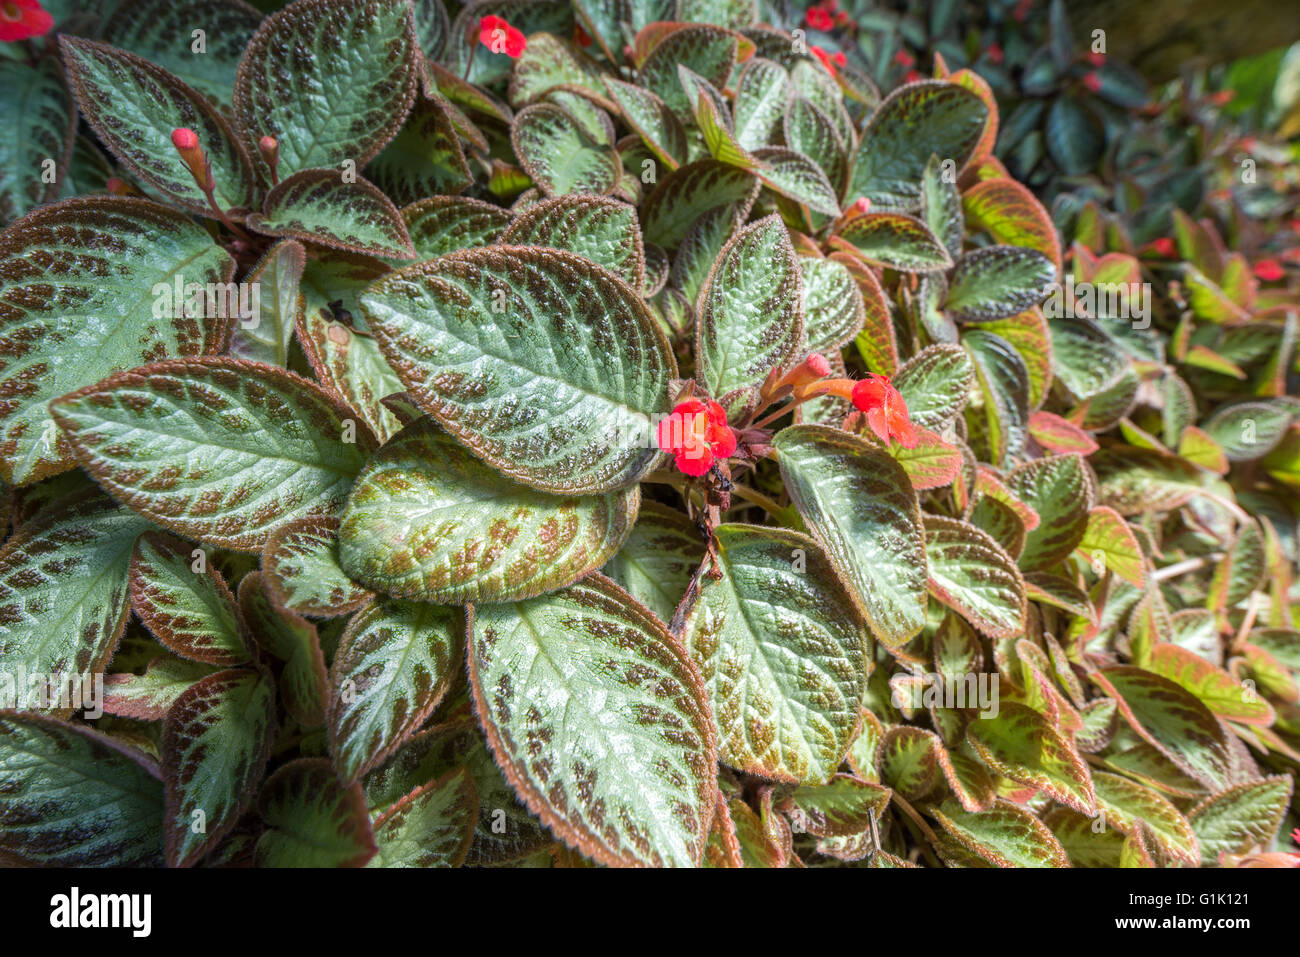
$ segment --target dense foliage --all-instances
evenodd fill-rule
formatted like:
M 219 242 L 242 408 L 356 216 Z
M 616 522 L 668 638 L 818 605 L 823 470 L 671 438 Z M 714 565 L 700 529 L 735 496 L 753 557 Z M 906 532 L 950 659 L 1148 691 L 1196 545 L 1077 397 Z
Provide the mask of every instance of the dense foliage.
M 267 15 L 239 0 L 138 0 L 121 4 L 29 1 L 0 45 L 0 265 L 0 706 L 0 859 L 47 865 L 478 866 L 1292 866 L 1300 746 L 1300 413 L 1291 153 L 1243 135 L 1202 80 L 1152 92 L 1135 72 L 1070 35 L 1059 4 L 1043 17 L 1029 3 L 937 4 L 944 16 L 824 4 L 794 12 L 726 0 L 302 0 Z

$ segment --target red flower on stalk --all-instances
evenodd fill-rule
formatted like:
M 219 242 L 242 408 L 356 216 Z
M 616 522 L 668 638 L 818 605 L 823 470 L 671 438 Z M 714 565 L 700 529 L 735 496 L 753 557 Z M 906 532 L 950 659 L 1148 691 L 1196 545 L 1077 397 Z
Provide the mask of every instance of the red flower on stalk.
M 657 439 L 660 448 L 674 456 L 676 467 L 685 474 L 695 477 L 702 476 L 710 470 L 716 461 L 725 459 L 734 453 L 737 444 L 735 435 L 727 423 L 726 412 L 717 402 L 688 398 L 677 404 L 670 415 L 659 423 Z
M 1097 93 L 1102 89 L 1102 81 L 1099 73 L 1094 71 L 1089 73 L 1085 76 L 1083 81 L 1085 86 L 1092 92 Z
M 50 13 L 44 10 L 39 0 L 0 0 L 0 42 L 12 42 L 46 34 L 53 28 L 54 20 Z
M 809 28 L 825 32 L 829 32 L 833 26 L 833 17 L 828 11 L 817 7 L 812 7 L 807 10 L 805 17 L 805 22 Z
M 1098 51 L 1090 51 L 1086 56 L 1087 62 L 1095 68 L 1099 68 L 1104 65 L 1106 58 L 1106 54 Z
M 1280 263 L 1275 259 L 1264 259 L 1255 264 L 1253 270 L 1254 274 L 1258 279 L 1268 282 L 1280 280 L 1284 277 L 1284 270 Z
M 827 71 L 834 75 L 836 74 L 835 64 L 831 57 L 826 51 L 819 47 L 814 45 L 809 48 L 812 53 L 819 61 L 824 66 Z
M 893 58 L 895 63 L 904 67 L 911 67 L 915 64 L 915 60 L 908 51 L 900 49 Z
M 481 18 L 478 25 L 480 42 L 494 53 L 503 53 L 513 59 L 518 58 L 525 51 L 527 44 L 526 38 L 522 32 L 508 23 L 505 19 L 494 15 L 490 15 Z
M 852 390 L 852 402 L 855 407 L 866 415 L 868 425 L 881 440 L 887 442 L 895 440 L 905 448 L 914 448 L 919 440 L 916 431 L 910 420 L 906 402 L 887 376 L 869 374 L 866 378 L 855 383 Z

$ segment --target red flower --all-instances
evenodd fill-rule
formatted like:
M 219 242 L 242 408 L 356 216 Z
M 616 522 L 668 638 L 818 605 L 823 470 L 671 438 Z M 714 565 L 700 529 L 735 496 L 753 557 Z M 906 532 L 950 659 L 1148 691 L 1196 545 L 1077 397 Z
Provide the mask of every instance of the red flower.
M 492 14 L 479 19 L 479 41 L 494 53 L 503 53 L 511 58 L 517 58 L 526 50 L 527 41 L 522 32 L 512 26 L 502 18 Z
M 810 50 L 814 56 L 818 59 L 828 72 L 835 76 L 836 72 L 834 63 L 831 57 L 821 48 L 817 46 L 810 46 Z
M 915 63 L 915 59 L 905 50 L 900 49 L 894 56 L 894 62 L 899 65 L 905 67 L 912 67 Z
M 1095 51 L 1090 51 L 1086 56 L 1088 63 L 1096 68 L 1100 68 L 1106 62 L 1106 54 Z
M 811 7 L 806 11 L 805 22 L 809 28 L 820 31 L 830 31 L 833 26 L 833 19 L 830 13 L 826 10 L 816 7 Z
M 1001 64 L 1004 60 L 1004 52 L 998 43 L 993 43 L 988 48 L 986 52 L 990 61 L 995 64 Z
M 54 24 L 53 16 L 42 8 L 39 0 L 3 0 L 0 4 L 0 42 L 12 42 L 46 34 L 51 30 Z
M 585 48 L 590 47 L 593 42 L 592 38 L 588 35 L 581 25 L 575 25 L 574 32 L 574 40 L 578 46 Z
M 1258 262 L 1254 265 L 1253 272 L 1258 279 L 1268 282 L 1275 281 L 1282 279 L 1284 275 L 1284 270 L 1280 263 L 1275 259 L 1265 259 Z
M 1084 85 L 1090 90 L 1095 93 L 1099 93 L 1102 87 L 1102 83 L 1100 75 L 1096 71 L 1088 73 L 1084 78 Z
M 1176 255 L 1176 246 L 1173 239 L 1169 237 L 1159 237 L 1148 244 L 1146 248 L 1163 258 L 1173 259 Z
M 850 211 L 859 214 L 864 214 L 870 211 L 871 204 L 870 199 L 866 197 L 858 197 L 850 207 Z
M 910 70 L 904 77 L 906 83 L 916 82 L 924 78 L 918 70 Z
M 1291 836 L 1292 840 L 1300 846 L 1300 826 L 1292 830 Z
M 866 378 L 855 383 L 852 390 L 852 401 L 855 407 L 866 414 L 868 424 L 874 433 L 883 441 L 897 440 L 904 448 L 914 448 L 919 440 L 909 416 L 905 401 L 886 376 L 869 374 Z
M 674 455 L 676 468 L 689 476 L 701 476 L 708 472 L 716 460 L 726 459 L 736 451 L 736 437 L 728 425 L 725 411 L 717 402 L 688 398 L 677 404 L 671 415 L 659 422 L 657 439 L 660 449 Z
M 838 51 L 833 55 L 833 60 L 836 66 L 841 67 L 845 66 L 847 62 L 846 54 L 842 51 Z

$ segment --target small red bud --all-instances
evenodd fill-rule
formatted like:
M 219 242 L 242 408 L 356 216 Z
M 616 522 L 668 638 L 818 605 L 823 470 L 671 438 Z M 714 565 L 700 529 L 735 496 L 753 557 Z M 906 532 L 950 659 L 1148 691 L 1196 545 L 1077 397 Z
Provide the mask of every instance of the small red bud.
M 199 148 L 199 142 L 197 134 L 193 130 L 186 128 L 178 128 L 173 130 L 171 137 L 173 143 L 176 148 L 183 152 L 193 150 Z
M 830 365 L 827 359 L 819 353 L 814 353 L 809 355 L 806 361 L 806 366 L 810 372 L 819 377 L 823 377 L 829 375 L 831 371 Z
M 193 130 L 186 128 L 175 128 L 171 135 L 172 142 L 200 188 L 206 191 L 211 188 L 210 172 L 208 164 L 197 135 Z
M 1090 72 L 1084 79 L 1084 85 L 1091 91 L 1095 93 L 1100 92 L 1102 85 L 1101 76 L 1096 72 Z

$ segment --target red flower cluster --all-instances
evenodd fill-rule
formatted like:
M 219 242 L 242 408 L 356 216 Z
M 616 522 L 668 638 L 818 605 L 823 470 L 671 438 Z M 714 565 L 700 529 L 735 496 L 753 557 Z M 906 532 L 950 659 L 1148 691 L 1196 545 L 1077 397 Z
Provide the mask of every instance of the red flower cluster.
M 916 431 L 910 420 L 906 402 L 887 376 L 869 374 L 866 378 L 855 383 L 852 390 L 852 401 L 855 407 L 866 415 L 868 425 L 881 440 L 887 442 L 895 440 L 906 449 L 914 448 L 919 440 Z
M 828 32 L 834 27 L 834 21 L 831 13 L 827 10 L 817 7 L 810 7 L 805 13 L 805 23 L 809 28 L 820 31 Z
M 527 45 L 527 39 L 521 31 L 512 26 L 503 18 L 493 15 L 480 18 L 478 26 L 480 42 L 494 53 L 503 53 L 513 59 L 522 55 Z
M 14 42 L 46 34 L 53 28 L 54 23 L 52 15 L 44 10 L 39 0 L 0 0 L 0 42 Z
M 1264 259 L 1255 264 L 1253 270 L 1255 276 L 1259 279 L 1266 282 L 1276 281 L 1282 279 L 1285 275 L 1282 265 L 1275 259 Z
M 895 63 L 905 68 L 909 68 L 915 65 L 915 60 L 913 56 L 905 50 L 900 49 L 893 58 Z
M 727 423 L 726 412 L 717 402 L 688 398 L 677 404 L 670 415 L 659 423 L 657 439 L 660 448 L 674 456 L 676 467 L 685 474 L 698 477 L 707 473 L 717 460 L 724 460 L 735 452 L 737 444 L 735 435 Z

